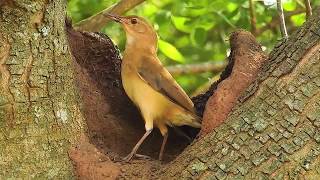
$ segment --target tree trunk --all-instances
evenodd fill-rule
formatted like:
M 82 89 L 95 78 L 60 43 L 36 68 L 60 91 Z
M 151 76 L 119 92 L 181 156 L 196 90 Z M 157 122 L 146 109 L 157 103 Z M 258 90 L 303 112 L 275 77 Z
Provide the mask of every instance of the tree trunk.
M 79 136 L 84 130 L 83 118 L 80 111 L 79 98 L 74 83 L 74 75 L 72 71 L 72 60 L 69 52 L 65 30 L 65 1 L 61 0 L 50 1 L 44 0 L 39 1 L 5 0 L 0 3 L 0 129 L 0 179 L 16 178 L 27 179 L 31 178 L 38 179 L 67 179 L 74 177 L 73 168 L 68 156 L 68 150 L 71 145 L 75 144 Z
M 297 178 L 312 179 L 320 179 L 320 52 L 320 14 L 318 9 L 314 16 L 299 30 L 293 34 L 287 41 L 283 40 L 271 53 L 268 61 L 263 68 L 257 79 L 248 89 L 240 99 L 238 104 L 229 115 L 225 123 L 203 138 L 198 140 L 188 147 L 180 156 L 159 172 L 159 178 L 164 179 L 264 179 L 272 178 L 279 179 Z M 208 112 L 213 107 L 206 107 Z
M 120 154 L 124 154 L 131 146 L 123 151 L 122 147 L 129 143 L 124 141 L 136 137 L 143 127 L 137 130 L 135 122 L 128 123 L 135 113 L 134 119 L 139 119 L 136 112 L 121 117 L 124 112 L 120 107 L 134 111 L 126 98 L 119 83 L 103 84 L 105 82 L 114 82 L 113 78 L 103 81 L 105 76 L 97 77 L 101 75 L 89 76 L 96 72 L 96 66 L 89 67 L 85 58 L 74 67 L 68 49 L 65 28 L 65 4 L 64 0 L 30 2 L 19 0 L 5 0 L 0 3 L 0 118 L 0 179 L 17 178 L 54 179 L 69 179 L 75 177 L 68 153 L 70 146 L 78 143 L 78 137 L 83 133 L 85 128 L 83 116 L 80 111 L 79 97 L 74 84 L 75 76 L 72 70 L 87 69 L 86 81 L 98 82 L 91 85 L 100 92 L 101 102 L 122 99 L 116 103 L 100 103 L 105 114 L 101 117 L 92 104 L 88 103 L 89 108 L 85 109 L 87 120 L 96 119 L 102 124 L 108 119 L 110 126 L 97 127 L 89 123 L 89 131 L 96 146 L 102 141 L 102 145 L 110 146 Z M 154 170 L 148 171 L 146 177 L 158 177 L 162 179 L 241 179 L 292 178 L 303 176 L 307 179 L 320 177 L 320 30 L 320 16 L 319 11 L 298 31 L 287 40 L 280 43 L 271 54 L 268 62 L 264 67 L 256 81 L 251 85 L 230 114 L 226 122 L 203 138 L 197 140 L 173 161 L 157 172 L 157 176 L 153 174 Z M 133 175 L 124 177 L 136 177 L 151 164 L 143 161 Z M 108 165 L 132 169 L 137 164 L 116 164 L 107 159 Z M 104 56 L 103 51 L 96 51 L 95 56 Z M 104 92 L 104 87 L 115 87 L 115 89 Z M 85 36 L 90 35 L 85 33 L 75 34 L 73 36 Z M 120 140 L 122 145 L 109 144 Z M 82 95 L 87 95 L 81 83 Z M 119 78 L 119 71 L 106 73 L 113 73 Z M 88 155 L 95 154 L 97 150 L 93 149 Z M 103 64 L 106 69 L 114 67 L 108 67 L 108 63 Z M 99 163 L 103 164 L 100 158 L 96 158 Z M 90 97 L 93 97 L 95 92 L 90 92 Z M 213 107 L 206 107 L 207 112 Z M 88 98 L 85 102 L 93 102 Z M 131 130 L 135 132 L 123 134 Z M 94 141 L 98 133 L 99 139 Z M 81 160 L 78 165 L 86 162 Z M 89 113 L 97 114 L 91 117 Z M 95 65 L 102 65 L 97 61 Z M 91 46 L 95 45 L 92 39 Z M 77 43 L 71 46 L 77 47 Z M 111 107 L 103 107 L 107 104 Z M 154 146 L 150 142 L 149 147 Z M 113 76 L 105 75 L 109 78 Z

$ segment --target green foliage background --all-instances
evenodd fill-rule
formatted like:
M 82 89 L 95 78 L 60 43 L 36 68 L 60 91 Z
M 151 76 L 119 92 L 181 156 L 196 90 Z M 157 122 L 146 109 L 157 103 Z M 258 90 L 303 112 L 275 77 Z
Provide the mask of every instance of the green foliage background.
M 153 24 L 159 36 L 159 57 L 165 65 L 184 64 L 198 63 L 210 61 L 216 62 L 221 61 L 225 61 L 229 46 L 228 38 L 231 32 L 239 28 L 251 30 L 249 0 L 148 0 L 127 13 L 141 16 L 146 18 L 149 22 Z M 266 51 L 270 51 L 277 40 L 281 39 L 278 22 L 273 26 L 273 19 L 277 19 L 276 5 L 265 5 L 262 0 L 258 0 L 254 2 L 254 11 L 256 18 L 256 27 L 258 31 L 256 34 L 258 41 L 265 47 Z M 86 18 L 110 6 L 119 0 L 68 0 L 68 14 L 71 16 L 74 23 Z M 282 0 L 286 15 L 295 14 L 287 18 L 287 24 L 289 35 L 293 31 L 305 21 L 305 13 L 304 0 Z M 192 93 L 195 89 L 205 83 L 215 75 L 210 72 L 194 75 L 186 75 L 175 77 L 178 81 L 188 93 Z M 109 23 L 102 31 L 112 38 L 115 43 L 123 50 L 125 42 L 125 35 L 119 24 L 114 23 Z M 311 0 L 311 3 L 314 8 L 320 4 L 320 0 Z

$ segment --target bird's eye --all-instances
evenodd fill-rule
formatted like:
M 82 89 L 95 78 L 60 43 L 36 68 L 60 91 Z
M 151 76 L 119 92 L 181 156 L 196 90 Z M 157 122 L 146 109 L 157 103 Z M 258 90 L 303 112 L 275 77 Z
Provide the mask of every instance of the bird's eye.
M 137 22 L 137 20 L 138 19 L 135 18 L 131 19 L 131 23 L 134 24 L 138 23 Z

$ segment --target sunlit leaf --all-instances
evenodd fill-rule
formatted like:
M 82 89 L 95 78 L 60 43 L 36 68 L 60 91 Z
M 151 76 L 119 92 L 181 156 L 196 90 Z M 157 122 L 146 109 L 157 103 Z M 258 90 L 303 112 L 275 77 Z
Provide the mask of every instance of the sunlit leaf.
M 177 40 L 175 42 L 177 48 L 185 47 L 189 45 L 190 45 L 190 38 L 187 36 L 182 36 L 181 38 L 177 38 Z
M 227 8 L 228 5 L 224 2 L 226 1 L 220 0 L 214 0 L 216 1 L 211 1 L 209 7 L 207 7 L 214 11 L 222 11 L 227 10 L 228 6 Z
M 159 50 L 165 55 L 169 58 L 175 61 L 182 63 L 186 60 L 185 59 L 183 56 L 175 46 L 163 40 L 159 39 L 158 46 L 159 46 Z
M 228 3 L 227 8 L 228 11 L 231 12 L 235 11 L 238 7 L 238 5 L 234 3 Z
M 157 13 L 159 9 L 158 10 L 157 6 L 154 5 L 150 3 L 151 4 L 147 4 L 145 5 L 146 7 L 144 11 L 143 10 L 143 15 L 146 16 L 151 16 Z
M 290 18 L 292 22 L 293 22 L 295 26 L 301 26 L 305 21 L 305 19 L 306 17 L 304 13 L 302 14 L 295 15 Z
M 289 0 L 283 3 L 283 9 L 286 11 L 291 11 L 295 10 L 297 5 L 296 1 L 292 0 Z
M 204 16 L 197 18 L 197 20 L 191 24 L 190 25 L 187 23 L 189 26 L 190 27 L 194 28 L 196 27 L 200 27 L 206 30 L 207 31 L 211 29 L 216 25 L 215 18 L 214 16 L 207 16 L 203 17 Z
M 185 7 L 188 13 L 184 14 L 188 16 L 192 16 L 194 17 L 206 14 L 208 10 L 206 7 L 200 6 L 187 6 Z
M 175 27 L 179 30 L 183 32 L 190 33 L 191 31 L 190 26 L 189 28 L 186 24 L 186 22 L 190 20 L 189 18 L 184 17 L 180 17 L 171 15 L 171 19 Z

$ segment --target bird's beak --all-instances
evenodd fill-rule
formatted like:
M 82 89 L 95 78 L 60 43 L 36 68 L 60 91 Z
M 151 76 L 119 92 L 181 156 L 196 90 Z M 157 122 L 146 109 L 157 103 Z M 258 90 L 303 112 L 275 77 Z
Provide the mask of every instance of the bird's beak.
M 122 21 L 122 20 L 120 16 L 108 13 L 103 15 L 117 22 L 121 23 Z

